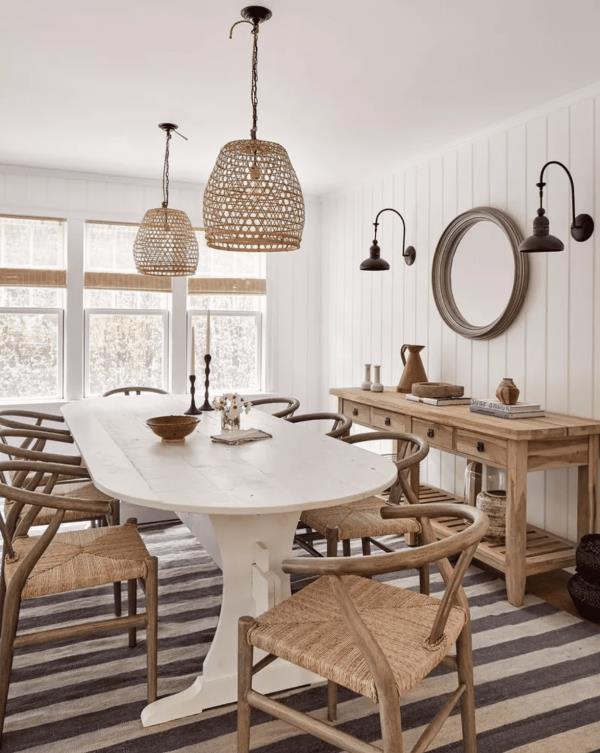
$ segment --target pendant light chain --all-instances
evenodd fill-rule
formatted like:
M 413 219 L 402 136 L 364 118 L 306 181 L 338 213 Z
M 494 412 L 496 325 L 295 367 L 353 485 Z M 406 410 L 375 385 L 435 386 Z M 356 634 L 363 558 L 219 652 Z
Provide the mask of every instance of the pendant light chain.
M 169 198 L 169 158 L 170 148 L 169 144 L 171 137 L 171 129 L 166 129 L 166 141 L 164 162 L 163 169 L 163 198 L 162 207 L 167 209 Z
M 253 38 L 252 69 L 251 98 L 253 122 L 251 132 L 251 138 L 255 141 L 257 133 L 258 107 L 258 96 L 257 92 L 258 76 L 258 44 L 259 24 L 255 23 L 252 30 Z

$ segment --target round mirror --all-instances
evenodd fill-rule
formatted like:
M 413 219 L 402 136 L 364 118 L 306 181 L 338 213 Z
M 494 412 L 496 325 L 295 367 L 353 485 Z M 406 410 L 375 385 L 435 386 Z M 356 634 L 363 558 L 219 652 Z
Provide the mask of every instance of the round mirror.
M 512 219 L 498 209 L 480 207 L 461 214 L 450 223 L 441 236 L 433 259 L 432 278 L 434 298 L 443 319 L 453 330 L 466 337 L 476 339 L 487 339 L 495 337 L 505 330 L 515 318 L 524 300 L 528 278 L 528 257 L 517 250 L 522 236 Z

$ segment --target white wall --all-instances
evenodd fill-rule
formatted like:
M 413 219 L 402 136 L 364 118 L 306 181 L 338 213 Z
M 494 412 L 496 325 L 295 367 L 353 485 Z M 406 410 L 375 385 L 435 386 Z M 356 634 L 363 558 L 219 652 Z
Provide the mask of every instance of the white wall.
M 320 201 L 307 196 L 305 233 L 301 251 L 287 254 L 274 254 L 267 264 L 266 368 L 265 385 L 267 391 L 295 395 L 307 410 L 315 408 L 319 397 L 318 362 L 320 355 L 320 255 Z M 68 221 L 68 274 L 81 282 L 83 269 L 83 222 L 87 220 L 140 221 L 146 209 L 158 205 L 160 198 L 160 181 L 0 165 L 0 213 L 6 213 L 62 217 Z M 82 292 L 80 284 L 70 286 L 67 303 L 66 399 L 81 398 L 82 379 L 81 344 L 83 334 Z M 180 391 L 187 388 L 185 369 L 185 312 L 176 310 L 172 312 L 173 390 Z M 186 211 L 194 225 L 202 225 L 202 202 L 203 186 L 187 183 L 172 183 L 170 204 Z M 185 284 L 180 279 L 174 284 Z
M 429 379 L 463 383 L 468 395 L 483 396 L 492 395 L 501 376 L 513 376 L 525 400 L 541 402 L 550 410 L 600 418 L 600 264 L 595 257 L 600 242 L 600 86 L 595 93 L 579 94 L 478 136 L 324 199 L 322 211 L 323 295 L 323 402 L 329 386 L 359 385 L 364 362 L 382 363 L 383 382 L 395 385 L 402 371 L 399 350 L 403 342 L 425 344 L 424 357 Z M 565 241 L 564 253 L 530 255 L 530 286 L 521 314 L 506 333 L 490 341 L 469 341 L 452 332 L 441 320 L 432 297 L 430 275 L 432 257 L 441 231 L 456 214 L 477 205 L 491 205 L 509 212 L 528 236 L 538 202 L 536 184 L 541 166 L 548 158 L 564 161 L 571 169 L 576 183 L 577 211 L 595 215 L 599 228 L 591 240 L 581 244 L 570 240 L 568 183 L 565 173 L 554 167 L 547 172 L 546 210 L 551 222 L 551 232 Z M 529 520 L 573 539 L 576 535 L 576 473 L 564 471 L 530 474 Z M 379 231 L 383 255 L 393 266 L 388 273 L 359 272 L 359 262 L 368 255 L 375 212 L 385 206 L 397 207 L 407 220 L 407 242 L 416 245 L 417 257 L 414 267 L 406 267 L 400 258 L 401 224 L 392 214 L 384 215 Z M 428 481 L 461 492 L 464 465 L 451 456 L 432 451 L 427 470 Z

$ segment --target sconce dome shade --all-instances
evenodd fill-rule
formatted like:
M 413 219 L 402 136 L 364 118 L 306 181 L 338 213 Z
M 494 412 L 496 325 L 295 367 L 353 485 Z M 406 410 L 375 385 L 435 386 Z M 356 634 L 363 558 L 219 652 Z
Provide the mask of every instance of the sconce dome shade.
M 305 216 L 304 201 L 300 185 L 285 148 L 277 143 L 254 139 L 230 141 L 220 151 L 204 192 L 203 213 L 206 242 L 210 248 L 238 251 L 288 251 L 300 248 Z
M 519 246 L 519 251 L 524 253 L 547 252 L 558 252 L 564 250 L 564 245 L 561 240 L 549 234 L 549 221 L 541 208 L 533 222 L 533 234 L 526 238 Z
M 370 248 L 370 252 L 369 257 L 360 264 L 360 270 L 365 271 L 386 271 L 390 269 L 389 263 L 380 257 L 380 248 L 376 239 L 373 242 Z
M 185 212 L 167 207 L 158 207 L 147 211 L 138 230 L 133 249 L 136 268 L 141 274 L 159 276 L 185 276 L 195 274 L 198 262 L 198 243 L 191 222 Z

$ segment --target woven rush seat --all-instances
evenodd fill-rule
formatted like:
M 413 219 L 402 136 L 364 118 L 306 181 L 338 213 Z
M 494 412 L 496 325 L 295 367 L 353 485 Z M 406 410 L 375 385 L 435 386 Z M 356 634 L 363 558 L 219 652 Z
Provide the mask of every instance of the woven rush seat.
M 338 540 L 344 540 L 367 537 L 390 535 L 404 535 L 410 533 L 420 534 L 422 528 L 416 519 L 409 518 L 403 519 L 383 519 L 380 512 L 386 503 L 381 497 L 373 496 L 362 500 L 347 504 L 331 507 L 304 511 L 301 516 L 301 523 L 311 528 L 325 537 L 327 530 L 338 530 Z
M 113 498 L 101 492 L 91 483 L 86 483 L 82 485 L 65 489 L 58 487 L 53 492 L 56 496 L 94 501 L 111 502 Z M 89 512 L 82 511 L 66 510 L 63 522 L 85 522 L 90 520 L 90 516 Z M 55 513 L 55 509 L 44 507 L 39 510 L 33 525 L 48 525 Z M 8 500 L 5 504 L 5 511 L 7 515 L 14 503 L 14 502 Z
M 249 644 L 293 663 L 378 702 L 374 679 L 341 614 L 329 577 L 323 576 L 258 618 L 247 635 Z M 458 605 L 451 608 L 442 640 L 432 647 L 427 641 L 440 604 L 436 598 L 357 576 L 344 576 L 343 581 L 360 616 L 389 660 L 400 695 L 413 688 L 441 662 L 458 637 L 466 622 L 465 612 Z
M 147 562 L 150 556 L 134 524 L 127 523 L 123 525 L 58 533 L 35 565 L 22 591 L 22 598 L 30 598 L 82 589 L 126 580 L 145 579 L 147 575 Z M 8 584 L 21 561 L 36 543 L 37 537 L 16 537 L 13 544 L 17 557 L 16 561 L 5 560 L 5 577 Z

